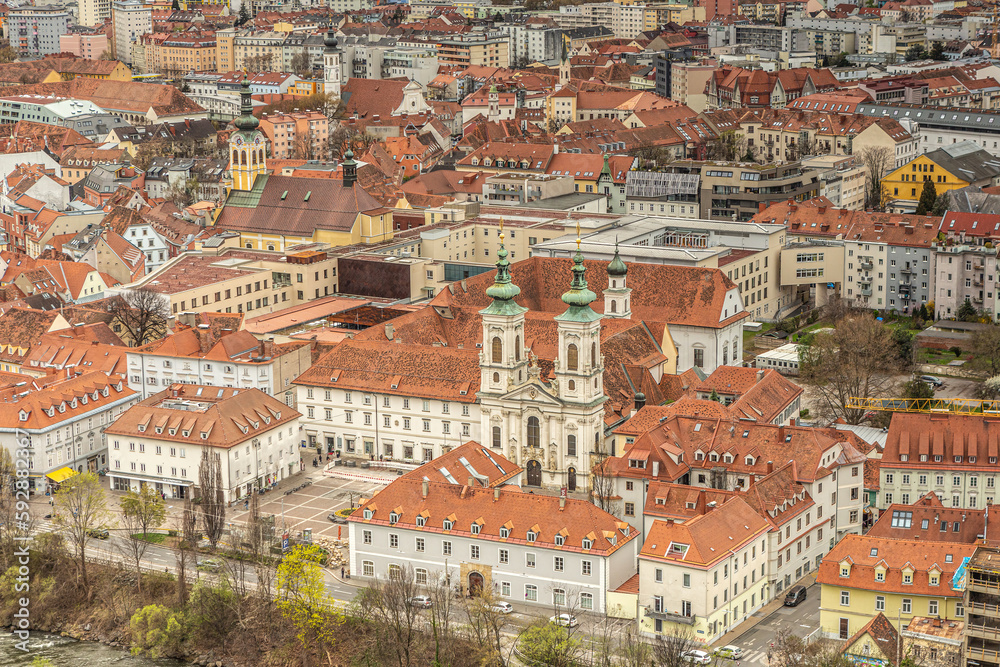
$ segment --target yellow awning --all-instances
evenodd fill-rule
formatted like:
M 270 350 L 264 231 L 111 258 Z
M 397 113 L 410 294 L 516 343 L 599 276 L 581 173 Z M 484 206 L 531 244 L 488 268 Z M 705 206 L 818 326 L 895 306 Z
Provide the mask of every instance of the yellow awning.
M 61 483 L 67 479 L 77 474 L 78 473 L 71 468 L 66 467 L 52 472 L 45 475 L 55 483 Z

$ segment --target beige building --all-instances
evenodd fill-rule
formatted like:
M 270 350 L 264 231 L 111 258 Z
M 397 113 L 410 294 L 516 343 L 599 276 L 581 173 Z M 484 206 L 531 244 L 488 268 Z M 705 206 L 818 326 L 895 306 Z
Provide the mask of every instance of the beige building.
M 280 113 L 261 116 L 260 129 L 271 143 L 271 157 L 275 159 L 321 159 L 326 157 L 328 149 L 329 119 L 323 114 L 316 112 L 299 112 L 290 114 Z
M 706 64 L 677 61 L 671 64 L 671 99 L 686 105 L 695 111 L 700 113 L 708 107 L 708 99 L 705 91 L 708 82 L 716 68 L 716 64 Z
M 438 52 L 438 60 L 441 65 L 452 65 L 462 67 L 475 66 L 504 68 L 510 65 L 509 39 L 504 35 L 500 34 L 487 36 L 482 34 L 471 33 L 467 34 L 457 35 L 450 39 L 443 40 L 437 44 Z
M 802 159 L 802 166 L 820 171 L 820 196 L 827 197 L 835 207 L 851 210 L 864 210 L 867 176 L 867 167 L 857 155 L 844 156 L 824 155 Z
M 80 0 L 79 5 L 79 25 L 84 26 L 95 26 L 101 24 L 107 19 L 111 17 L 111 0 Z

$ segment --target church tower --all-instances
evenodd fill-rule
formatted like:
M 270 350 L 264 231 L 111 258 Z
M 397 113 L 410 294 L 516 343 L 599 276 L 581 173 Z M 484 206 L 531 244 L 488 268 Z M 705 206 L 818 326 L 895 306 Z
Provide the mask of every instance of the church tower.
M 257 176 L 266 174 L 266 139 L 263 133 L 258 129 L 259 121 L 253 114 L 250 84 L 244 73 L 241 90 L 241 115 L 235 119 L 234 124 L 238 130 L 231 135 L 229 142 L 231 160 L 230 169 L 234 190 L 248 191 L 252 189 Z
M 493 84 L 488 92 L 488 109 L 487 120 L 493 122 L 498 122 L 500 118 L 499 94 L 495 85 Z
M 569 307 L 562 313 L 554 318 L 557 323 L 559 352 L 555 365 L 555 373 L 560 397 L 567 402 L 580 403 L 589 403 L 603 397 L 603 362 L 600 345 L 601 320 L 602 316 L 593 310 L 590 304 L 596 300 L 596 294 L 589 289 L 585 277 L 585 270 L 578 231 L 577 248 L 572 269 L 573 276 L 569 290 L 562 295 L 562 299 Z
M 496 265 L 497 271 L 494 284 L 485 291 L 494 301 L 479 313 L 482 317 L 482 350 L 480 354 L 481 380 L 481 391 L 494 394 L 505 394 L 513 385 L 523 383 L 527 378 L 527 355 L 523 345 L 526 308 L 516 303 L 514 299 L 520 292 L 520 288 L 512 282 L 501 223 L 500 244 Z
M 631 317 L 630 304 L 631 289 L 627 287 L 626 281 L 627 267 L 619 256 L 617 240 L 614 257 L 607 267 L 608 285 L 604 292 L 604 316 L 614 318 L 624 318 L 628 319 Z
M 559 89 L 565 88 L 571 82 L 571 71 L 570 58 L 568 52 L 567 37 L 563 34 L 563 43 L 559 68 Z
M 338 47 L 338 41 L 333 30 L 329 30 L 326 34 L 324 41 L 324 91 L 329 94 L 335 95 L 339 98 L 341 94 L 342 79 L 341 64 L 342 53 Z

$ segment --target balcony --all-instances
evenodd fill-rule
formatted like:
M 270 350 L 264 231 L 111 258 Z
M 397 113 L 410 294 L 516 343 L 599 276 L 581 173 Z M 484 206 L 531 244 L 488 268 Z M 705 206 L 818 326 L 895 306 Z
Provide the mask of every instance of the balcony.
M 870 260 L 862 260 L 860 264 L 861 269 L 866 270 L 872 270 L 873 268 L 873 262 Z
M 972 302 L 982 304 L 983 302 L 983 297 L 978 295 L 972 297 Z
M 981 276 L 973 278 L 973 285 L 980 287 L 983 285 L 983 278 Z
M 979 615 L 1000 617 L 1000 605 L 989 604 L 981 602 L 966 602 L 965 606 L 969 613 Z M 972 590 L 972 586 L 970 585 L 969 589 Z
M 911 275 L 915 273 L 915 270 L 908 267 L 900 269 L 901 274 L 909 274 Z
M 965 651 L 965 656 L 967 660 L 976 660 L 980 662 L 1000 663 L 1000 652 L 995 650 L 969 647 Z
M 695 624 L 696 616 L 687 616 L 678 613 L 663 611 L 657 611 L 651 606 L 644 607 L 646 616 L 650 618 L 691 625 Z
M 863 296 L 868 297 L 872 296 L 872 291 L 870 287 L 866 288 L 862 288 L 859 293 Z
M 1000 593 L 1000 581 L 989 581 L 978 578 L 970 578 L 967 584 L 967 590 L 974 592 L 981 592 L 995 595 Z M 981 603 L 972 603 L 975 604 L 983 604 Z M 989 607 L 990 605 L 985 605 Z
M 1000 628 L 986 625 L 967 623 L 966 628 L 966 633 L 970 636 L 991 640 L 1000 640 Z

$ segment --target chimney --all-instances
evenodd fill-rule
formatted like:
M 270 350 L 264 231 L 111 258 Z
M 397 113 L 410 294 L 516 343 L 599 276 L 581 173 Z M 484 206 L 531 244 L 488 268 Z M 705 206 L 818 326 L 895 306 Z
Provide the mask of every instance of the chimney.
M 427 498 L 429 491 L 429 481 L 425 478 L 422 483 L 422 496 L 425 500 Z
M 468 482 L 467 486 L 470 488 L 474 488 L 475 486 L 475 481 L 474 477 L 470 475 L 468 478 Z
M 560 511 L 564 511 L 566 504 L 566 500 L 565 496 L 560 496 L 559 501 Z
M 652 475 L 654 478 L 658 477 L 659 468 L 660 462 L 658 461 L 653 461 L 652 466 Z
M 394 339 L 394 325 L 390 322 L 385 322 L 385 331 L 387 339 L 392 340 Z
M 498 486 L 494 488 L 494 502 L 498 501 L 500 496 L 500 487 Z
M 758 212 L 761 213 L 766 209 L 766 204 L 763 202 L 759 202 L 758 205 Z
M 768 474 L 769 474 L 773 472 L 773 461 L 767 461 L 766 468 Z
M 759 382 L 763 380 L 764 379 L 765 371 L 764 369 L 759 369 L 757 372 L 757 381 Z

